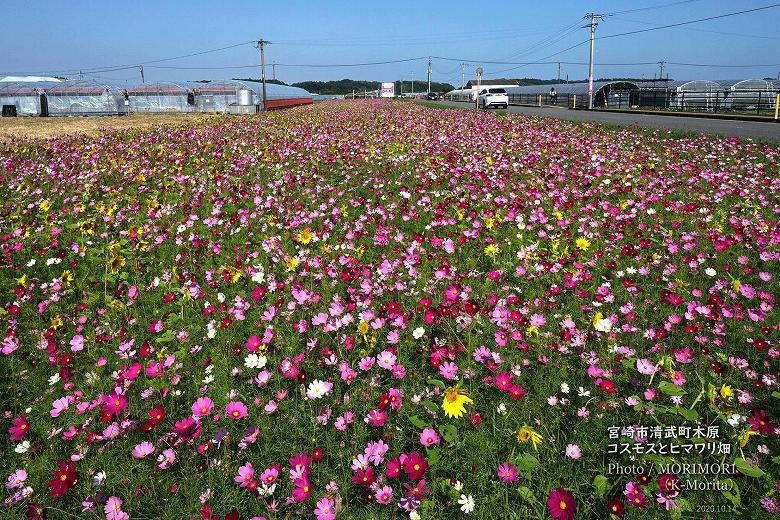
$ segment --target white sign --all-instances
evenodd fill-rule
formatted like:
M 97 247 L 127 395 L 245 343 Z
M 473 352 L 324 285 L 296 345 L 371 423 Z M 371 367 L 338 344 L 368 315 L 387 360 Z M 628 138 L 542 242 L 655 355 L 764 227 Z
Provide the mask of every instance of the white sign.
M 395 83 L 381 83 L 380 97 L 394 97 L 395 93 L 394 91 Z

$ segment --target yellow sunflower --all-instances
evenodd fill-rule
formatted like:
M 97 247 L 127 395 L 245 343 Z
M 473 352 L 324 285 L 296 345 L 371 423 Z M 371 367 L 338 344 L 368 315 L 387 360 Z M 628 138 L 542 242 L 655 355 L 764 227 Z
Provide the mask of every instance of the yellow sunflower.
M 469 397 L 467 392 L 465 389 L 458 387 L 450 388 L 445 391 L 442 407 L 447 417 L 461 418 L 465 411 L 464 403 L 473 403 L 473 400 Z

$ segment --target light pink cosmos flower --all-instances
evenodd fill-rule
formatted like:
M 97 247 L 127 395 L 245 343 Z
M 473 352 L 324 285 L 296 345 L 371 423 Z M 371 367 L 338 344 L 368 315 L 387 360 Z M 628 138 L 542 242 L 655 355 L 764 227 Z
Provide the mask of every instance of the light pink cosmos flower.
M 108 500 L 104 508 L 104 511 L 106 515 L 106 520 L 129 520 L 129 514 L 121 510 L 122 504 L 122 500 L 115 496 L 111 496 Z
M 131 453 L 135 458 L 140 459 L 144 458 L 155 451 L 155 446 L 151 443 L 146 441 L 139 444 L 134 447 Z
M 22 489 L 27 478 L 28 474 L 24 469 L 18 469 L 12 473 L 8 478 L 6 484 L 6 489 L 12 489 L 17 488 Z
M 333 520 L 336 518 L 335 501 L 327 497 L 324 497 L 316 503 L 316 507 L 314 513 L 318 520 Z
M 568 444 L 565 450 L 566 456 L 572 459 L 579 459 L 581 456 L 581 449 L 575 444 Z
M 420 435 L 420 441 L 423 446 L 428 447 L 438 444 L 440 442 L 440 438 L 438 434 L 434 429 L 430 428 L 425 428 Z
M 637 368 L 640 374 L 651 375 L 656 372 L 657 366 L 648 359 L 644 358 L 636 360 L 636 364 Z
M 167 447 L 158 458 L 158 467 L 161 469 L 167 469 L 173 465 L 176 461 L 176 455 L 173 449 Z
M 77 335 L 72 338 L 70 342 L 70 346 L 72 351 L 77 352 L 83 350 L 84 346 L 84 337 L 80 335 Z

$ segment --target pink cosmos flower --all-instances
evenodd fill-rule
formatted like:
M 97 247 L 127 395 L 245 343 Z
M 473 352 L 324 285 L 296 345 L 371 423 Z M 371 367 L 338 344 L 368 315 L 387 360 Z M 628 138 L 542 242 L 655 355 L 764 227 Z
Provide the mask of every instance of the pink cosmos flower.
M 497 474 L 502 480 L 505 483 L 510 483 L 518 481 L 518 472 L 516 466 L 506 461 L 498 466 Z
M 572 459 L 579 459 L 581 456 L 581 449 L 577 445 L 573 444 L 568 444 L 565 450 L 566 456 Z
M 149 328 L 149 332 L 152 333 L 158 333 L 162 332 L 164 328 L 164 323 L 160 320 L 155 320 L 150 324 Z
M 246 347 L 249 352 L 252 353 L 256 352 L 262 345 L 262 340 L 258 336 L 254 335 L 249 337 L 246 343 Z
M 644 375 L 651 375 L 656 372 L 657 368 L 655 364 L 648 359 L 643 358 L 636 361 L 636 365 L 638 372 Z
M 376 490 L 375 495 L 375 499 L 378 504 L 386 505 L 392 502 L 393 494 L 393 489 L 389 486 L 385 486 Z
M 293 483 L 295 487 L 292 491 L 292 498 L 295 503 L 299 503 L 304 501 L 310 496 L 311 492 L 311 486 L 307 478 L 299 478 L 295 479 Z
M 16 489 L 14 488 L 22 489 L 26 480 L 28 476 L 26 470 L 22 469 L 16 469 L 8 478 L 6 484 L 6 489 Z
M 155 446 L 151 443 L 146 441 L 139 444 L 134 447 L 131 453 L 135 458 L 140 459 L 144 458 L 155 451 Z
M 530 322 L 529 320 L 530 325 L 539 328 L 545 325 L 546 324 L 546 320 L 544 316 L 540 314 L 536 313 L 530 317 Z
M 83 350 L 84 346 L 84 337 L 80 335 L 77 335 L 72 338 L 70 342 L 70 346 L 72 351 L 77 352 Z
M 234 481 L 244 488 L 248 486 L 254 479 L 254 469 L 251 463 L 247 462 L 246 464 L 238 468 L 238 475 L 234 477 Z
M 383 427 L 388 417 L 386 412 L 379 410 L 371 410 L 365 419 L 366 423 L 376 427 Z
M 106 520 L 129 520 L 129 515 L 121 509 L 123 503 L 121 499 L 115 496 L 111 496 L 107 501 L 105 506 L 104 511 L 106 515 Z
M 234 401 L 227 404 L 226 409 L 226 416 L 232 419 L 237 420 L 242 418 L 247 417 L 248 413 L 247 406 L 242 402 L 238 401 Z
M 173 465 L 176 461 L 176 455 L 173 449 L 167 447 L 158 458 L 158 467 L 161 469 L 167 469 Z
M 440 438 L 438 434 L 434 429 L 430 428 L 425 428 L 420 435 L 420 441 L 423 446 L 428 447 L 438 444 L 440 442 Z
M 266 485 L 269 486 L 275 482 L 278 477 L 280 469 L 278 466 L 273 466 L 263 471 L 260 478 L 261 482 Z
M 335 505 L 335 501 L 327 497 L 324 497 L 316 503 L 316 507 L 314 513 L 316 516 L 317 520 L 334 520 L 336 517 Z
M 192 404 L 191 408 L 192 412 L 195 417 L 204 417 L 208 416 L 211 412 L 214 406 L 213 402 L 210 398 L 206 397 L 200 397 Z

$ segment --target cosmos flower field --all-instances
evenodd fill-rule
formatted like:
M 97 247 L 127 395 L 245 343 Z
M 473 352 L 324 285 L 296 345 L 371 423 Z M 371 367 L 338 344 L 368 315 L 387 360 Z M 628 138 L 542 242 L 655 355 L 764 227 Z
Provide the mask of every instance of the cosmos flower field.
M 0 149 L 0 438 L 3 481 L 1 518 L 195 519 L 352 518 L 584 518 L 761 518 L 780 509 L 780 322 L 776 306 L 780 290 L 780 146 L 733 139 L 613 128 L 508 115 L 450 110 L 378 101 L 322 104 L 250 118 L 221 118 L 183 125 L 5 144 Z

